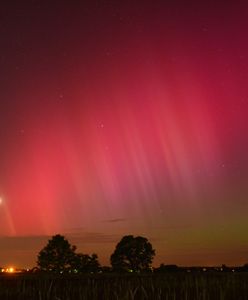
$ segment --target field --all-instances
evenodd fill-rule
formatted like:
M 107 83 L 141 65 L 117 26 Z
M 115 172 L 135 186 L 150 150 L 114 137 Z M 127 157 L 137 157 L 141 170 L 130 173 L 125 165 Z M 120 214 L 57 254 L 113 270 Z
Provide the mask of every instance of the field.
M 140 300 L 144 299 L 155 300 L 215 300 L 244 300 L 248 299 L 248 273 L 218 273 L 213 272 L 197 273 L 175 272 L 175 273 L 140 275 L 125 275 L 103 274 L 89 276 L 83 275 L 73 276 L 57 276 L 30 274 L 12 274 L 0 276 L 0 300 L 84 300 L 88 299 L 93 300 L 114 300 L 135 299 Z

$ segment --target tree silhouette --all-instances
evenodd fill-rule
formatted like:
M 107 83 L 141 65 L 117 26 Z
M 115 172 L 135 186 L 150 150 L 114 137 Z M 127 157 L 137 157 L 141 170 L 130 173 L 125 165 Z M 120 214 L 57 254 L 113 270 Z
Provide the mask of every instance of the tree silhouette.
M 91 256 L 87 254 L 82 254 L 80 253 L 75 255 L 72 265 L 74 270 L 80 273 L 95 273 L 100 269 L 100 265 L 98 261 L 98 257 L 96 254 L 92 254 Z
M 152 247 L 151 243 L 144 237 L 139 236 L 135 238 L 133 235 L 129 235 L 123 237 L 119 243 L 118 243 L 114 252 L 111 256 L 111 265 L 115 271 L 129 271 L 138 272 L 146 270 L 149 270 L 150 266 L 155 255 L 155 251 Z
M 75 254 L 76 246 L 72 246 L 64 236 L 57 234 L 50 239 L 45 247 L 39 252 L 38 257 L 37 264 L 40 270 L 54 272 L 58 273 L 72 271 L 73 269 L 73 262 L 75 258 Z

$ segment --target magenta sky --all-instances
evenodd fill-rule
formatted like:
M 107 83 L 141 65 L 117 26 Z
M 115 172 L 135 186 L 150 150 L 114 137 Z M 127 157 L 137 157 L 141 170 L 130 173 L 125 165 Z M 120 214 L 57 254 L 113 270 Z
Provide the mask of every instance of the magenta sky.
M 83 1 L 79 4 L 62 1 L 31 1 L 7 2 L 1 5 L 0 18 L 1 45 L 0 62 L 0 194 L 2 201 L 0 208 L 0 265 L 34 266 L 37 253 L 45 244 L 49 236 L 56 233 L 63 234 L 83 252 L 96 252 L 103 264 L 108 264 L 108 259 L 119 239 L 126 234 L 143 235 L 149 238 L 157 252 L 155 265 L 162 263 L 185 265 L 242 264 L 248 261 L 248 162 L 247 158 L 248 150 L 248 7 L 244 1 L 230 1 L 222 5 L 192 2 L 183 5 L 177 1 L 172 5 L 166 1 L 108 1 Z

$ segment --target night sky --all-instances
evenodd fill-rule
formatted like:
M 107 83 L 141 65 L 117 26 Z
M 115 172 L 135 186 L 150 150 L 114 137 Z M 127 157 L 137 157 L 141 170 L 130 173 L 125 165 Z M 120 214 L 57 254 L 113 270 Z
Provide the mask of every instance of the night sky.
M 61 233 L 83 253 L 97 253 L 102 264 L 109 264 L 109 257 L 121 237 L 126 234 L 141 235 L 149 239 L 156 250 L 155 267 L 161 263 L 184 265 L 238 265 L 248 262 L 248 47 L 248 3 L 242 1 L 187 1 L 99 1 L 4 1 L 0 5 L 0 266 L 35 267 L 37 254 L 52 234 Z

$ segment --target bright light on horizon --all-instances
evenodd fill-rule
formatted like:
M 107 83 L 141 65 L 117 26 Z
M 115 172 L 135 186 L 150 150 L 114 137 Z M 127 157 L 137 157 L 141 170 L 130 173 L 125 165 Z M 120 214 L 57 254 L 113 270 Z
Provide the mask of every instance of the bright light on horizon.
M 9 268 L 3 269 L 3 272 L 10 273 L 14 273 L 15 271 L 16 270 L 12 267 L 7 267 Z

